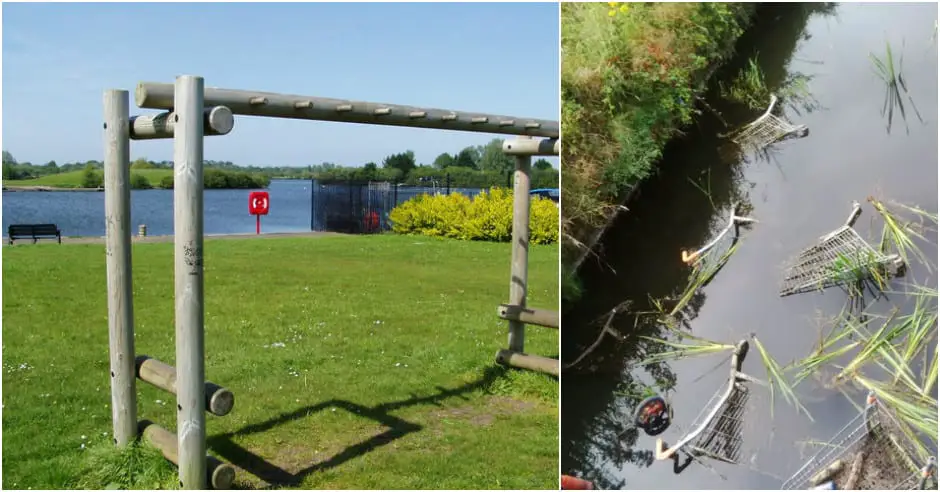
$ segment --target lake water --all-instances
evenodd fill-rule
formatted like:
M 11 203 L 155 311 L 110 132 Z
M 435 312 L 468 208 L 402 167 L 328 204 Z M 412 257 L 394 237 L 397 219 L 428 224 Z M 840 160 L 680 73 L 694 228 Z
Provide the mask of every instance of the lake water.
M 832 13 L 819 14 L 800 4 L 769 4 L 737 48 L 737 67 L 756 54 L 771 88 L 796 71 L 814 76 L 808 86 L 821 107 L 811 112 L 786 110 L 788 120 L 809 126 L 810 136 L 777 144 L 771 160 L 746 160 L 723 150 L 719 134 L 727 130 L 706 114 L 665 152 L 661 173 L 642 185 L 638 197 L 612 226 L 601 243 L 602 262 L 589 257 L 581 271 L 586 294 L 578 304 L 564 307 L 563 361 L 571 361 L 595 340 L 610 310 L 628 300 L 639 311 L 649 306 L 649 299 L 674 295 L 684 287 L 690 270 L 680 260 L 681 249 L 698 249 L 726 225 L 728 204 L 738 200 L 754 209 L 748 214 L 761 222 L 742 231 L 738 250 L 712 282 L 691 301 L 686 319 L 693 334 L 712 340 L 732 343 L 754 332 L 781 365 L 808 355 L 819 338 L 819 317 L 837 315 L 846 296 L 840 289 L 780 298 L 777 291 L 785 262 L 818 237 L 843 225 L 855 199 L 864 207 L 855 229 L 867 239 L 880 233 L 881 222 L 865 200 L 869 194 L 937 212 L 938 150 L 936 4 L 839 4 Z M 653 460 L 654 439 L 631 427 L 632 412 L 639 399 L 629 388 L 638 384 L 666 387 L 675 412 L 674 424 L 659 437 L 674 444 L 712 394 L 727 380 L 727 360 L 720 356 L 699 357 L 642 368 L 635 367 L 650 345 L 636 335 L 660 336 L 659 327 L 635 325 L 636 317 L 616 316 L 613 326 L 628 337 L 621 344 L 609 338 L 587 360 L 562 375 L 562 472 L 593 480 L 598 487 L 637 489 L 775 489 L 807 459 L 799 443 L 808 440 L 826 441 L 858 412 L 841 393 L 808 383 L 800 386 L 800 395 L 815 421 L 798 414 L 777 395 L 772 415 L 768 391 L 753 384 L 746 415 L 742 464 L 732 465 L 707 459 L 710 469 L 695 463 L 677 475 L 671 463 Z M 908 131 L 897 113 L 889 135 L 881 111 L 886 87 L 873 73 L 869 52 L 884 57 L 886 40 L 890 41 L 896 60 L 904 50 L 903 78 L 924 121 L 920 123 L 905 95 Z M 743 371 L 761 379 L 768 377 L 753 343 Z M 936 273 L 914 268 L 903 281 L 936 286 Z M 712 104 L 738 125 L 754 117 L 726 111 L 716 99 Z M 925 248 L 928 257 L 936 257 L 936 231 Z M 854 393 L 855 401 L 863 401 L 864 393 Z M 709 199 L 692 181 L 712 195 Z
M 57 192 L 3 192 L 2 213 L 3 234 L 7 232 L 9 224 L 26 223 L 56 223 L 64 236 L 105 236 L 104 192 Z M 270 214 L 262 217 L 262 232 L 297 232 L 310 230 L 311 202 L 310 182 L 306 180 L 272 180 L 267 190 L 270 195 Z M 252 190 L 204 190 L 204 230 L 206 234 L 251 233 L 255 231 L 255 217 L 248 214 L 248 195 Z M 146 224 L 148 235 L 169 235 L 173 233 L 173 190 L 132 190 L 131 195 L 131 221 L 133 234 L 137 234 L 137 225 Z
M 64 236 L 105 236 L 104 192 L 70 192 L 66 191 L 40 192 L 5 191 L 2 195 L 2 224 L 4 237 L 10 224 L 56 223 Z M 302 232 L 311 230 L 311 182 L 307 180 L 272 180 L 267 191 L 270 196 L 270 213 L 261 218 L 262 233 Z M 204 190 L 204 234 L 223 234 L 254 233 L 256 224 L 255 217 L 248 214 L 248 195 L 253 190 Z M 173 190 L 131 190 L 131 215 L 132 233 L 136 235 L 138 225 L 146 223 L 148 235 L 169 235 L 173 233 Z M 397 195 L 399 203 L 422 193 L 440 191 L 417 187 L 402 189 Z M 451 192 L 458 192 L 472 196 L 481 190 L 453 188 Z

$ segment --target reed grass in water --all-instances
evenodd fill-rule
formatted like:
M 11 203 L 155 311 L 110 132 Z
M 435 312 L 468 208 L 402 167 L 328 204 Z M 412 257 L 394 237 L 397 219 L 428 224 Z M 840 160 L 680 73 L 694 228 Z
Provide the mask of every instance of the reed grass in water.
M 868 312 L 863 299 L 850 297 L 839 314 L 832 318 L 831 327 L 808 356 L 785 366 L 779 363 L 753 333 L 751 339 L 766 370 L 772 405 L 777 394 L 800 412 L 812 417 L 798 397 L 796 388 L 812 377 L 826 387 L 840 391 L 855 402 L 858 390 L 872 391 L 883 405 L 896 416 L 902 432 L 920 460 L 924 460 L 937 445 L 938 404 L 934 393 L 937 387 L 938 367 L 937 338 L 938 312 L 938 290 L 934 287 L 910 284 L 901 292 L 890 292 L 881 271 L 871 271 L 865 258 L 839 258 L 833 268 L 834 274 L 854 276 L 861 279 L 871 274 L 879 294 L 872 302 L 886 299 L 885 294 L 892 294 L 897 302 L 890 310 L 881 314 Z M 870 196 L 869 201 L 884 221 L 880 247 L 885 254 L 898 253 L 908 265 L 913 261 L 933 272 L 933 265 L 917 244 L 929 242 L 922 231 L 937 224 L 937 215 L 912 206 L 892 203 L 892 208 Z M 639 364 L 649 364 L 673 359 L 713 354 L 733 349 L 733 345 L 711 341 L 690 335 L 667 323 L 667 334 L 674 334 L 680 341 L 671 341 L 660 338 L 647 338 L 672 348 L 647 358 Z M 653 301 L 664 321 L 675 318 L 687 305 L 697 291 L 710 281 L 736 250 L 735 244 L 716 261 L 706 267 L 705 255 L 695 263 L 688 284 L 674 306 L 668 309 L 659 301 Z M 914 305 L 903 313 L 898 306 L 907 301 Z M 835 373 L 825 379 L 818 376 L 833 368 Z M 910 218 L 901 217 L 901 211 L 911 214 Z
M 894 114 L 897 108 L 908 132 L 904 102 L 901 92 L 903 91 L 907 98 L 918 119 L 923 123 L 923 120 L 906 86 L 903 76 L 903 52 L 895 66 L 895 57 L 890 43 L 885 42 L 885 54 L 883 58 L 870 52 L 869 57 L 876 75 L 881 79 L 885 86 L 885 92 L 882 110 L 882 116 L 887 116 L 887 131 L 890 135 Z

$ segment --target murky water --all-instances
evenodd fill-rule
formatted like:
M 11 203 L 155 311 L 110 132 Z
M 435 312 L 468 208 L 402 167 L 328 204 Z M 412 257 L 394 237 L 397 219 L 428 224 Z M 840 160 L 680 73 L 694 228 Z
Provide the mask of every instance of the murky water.
M 937 42 L 935 36 L 936 4 L 843 4 L 824 14 L 804 6 L 779 4 L 764 8 L 753 30 L 739 43 L 737 66 L 756 53 L 771 87 L 796 72 L 814 76 L 808 86 L 821 107 L 809 113 L 786 112 L 789 120 L 809 126 L 810 136 L 777 144 L 773 159 L 744 161 L 722 149 L 719 133 L 726 131 L 713 116 L 703 115 L 684 139 L 674 142 L 666 151 L 661 174 L 650 181 L 603 240 L 603 263 L 589 259 L 582 270 L 586 291 L 583 301 L 564 310 L 563 360 L 571 361 L 595 339 L 608 311 L 625 300 L 646 308 L 649 299 L 674 295 L 685 286 L 689 270 L 680 260 L 680 249 L 703 246 L 726 222 L 729 202 L 740 200 L 754 208 L 750 215 L 761 222 L 743 231 L 736 254 L 712 282 L 691 303 L 687 323 L 695 335 L 731 343 L 753 332 L 782 364 L 807 355 L 818 338 L 818 318 L 837 314 L 845 298 L 841 290 L 779 298 L 778 289 L 784 264 L 800 250 L 844 222 L 853 199 L 863 203 L 864 211 L 855 228 L 866 238 L 880 232 L 870 225 L 876 214 L 864 201 L 869 194 L 937 211 Z M 746 419 L 742 465 L 707 461 L 712 470 L 694 463 L 678 475 L 670 462 L 655 462 L 651 456 L 656 439 L 629 429 L 632 411 L 639 398 L 625 395 L 630 384 L 641 383 L 669 387 L 675 415 L 674 425 L 659 437 L 674 444 L 711 395 L 727 380 L 725 356 L 699 357 L 643 369 L 631 368 L 647 345 L 637 334 L 656 334 L 657 327 L 636 326 L 633 316 L 617 316 L 612 326 L 629 337 L 619 344 L 609 338 L 588 360 L 562 375 L 562 472 L 594 480 L 598 486 L 615 488 L 776 489 L 801 465 L 801 440 L 826 440 L 857 413 L 842 394 L 803 384 L 801 399 L 816 420 L 812 422 L 776 397 L 772 418 L 768 391 L 752 384 Z M 873 73 L 869 52 L 883 56 L 887 39 L 898 57 L 903 45 L 903 76 L 924 123 L 906 106 L 908 131 L 897 114 L 889 135 L 882 109 L 885 86 Z M 742 370 L 760 378 L 767 376 L 753 345 Z M 936 286 L 936 274 L 914 269 L 906 280 Z M 741 123 L 749 118 L 714 103 L 726 120 Z M 710 199 L 690 182 L 710 191 Z M 925 252 L 935 258 L 935 246 Z

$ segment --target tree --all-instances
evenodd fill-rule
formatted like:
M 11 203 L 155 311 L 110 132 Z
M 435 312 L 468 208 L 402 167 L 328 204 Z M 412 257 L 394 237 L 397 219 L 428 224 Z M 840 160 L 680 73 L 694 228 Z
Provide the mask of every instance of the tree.
M 483 147 L 479 163 L 479 169 L 486 171 L 493 171 L 503 173 L 510 171 L 514 168 L 514 161 L 512 157 L 505 154 L 502 149 L 503 145 L 503 140 L 498 138 L 492 140 Z
M 437 156 L 433 162 L 433 167 L 440 169 L 445 169 L 448 167 L 454 166 L 456 161 L 455 157 L 447 153 L 443 153 Z
M 477 168 L 477 165 L 480 158 L 479 150 L 475 147 L 466 147 L 458 153 L 453 166 L 471 168 Z
M 403 176 L 408 174 L 412 170 L 417 167 L 415 159 L 414 152 L 410 150 L 403 153 L 395 154 L 386 157 L 383 161 L 383 167 L 386 168 L 399 169 L 402 173 Z
M 536 160 L 533 164 L 534 169 L 541 170 L 547 170 L 552 169 L 551 163 L 547 160 L 543 158 L 539 158 L 541 159 Z
M 362 173 L 363 179 L 370 180 L 376 180 L 378 177 L 378 169 L 377 165 L 373 162 L 369 162 L 364 165 L 362 169 Z
M 93 165 L 87 163 L 82 175 L 82 188 L 97 188 L 103 186 L 103 177 L 98 173 Z
M 16 159 L 14 158 L 10 152 L 4 150 L 3 152 L 2 150 L 2 163 L 5 164 L 9 164 L 15 166 L 17 163 Z
M 132 189 L 151 189 L 152 185 L 146 176 L 136 173 L 131 173 L 130 178 L 130 185 Z
M 130 167 L 132 169 L 150 169 L 154 167 L 145 157 L 140 157 L 133 162 Z

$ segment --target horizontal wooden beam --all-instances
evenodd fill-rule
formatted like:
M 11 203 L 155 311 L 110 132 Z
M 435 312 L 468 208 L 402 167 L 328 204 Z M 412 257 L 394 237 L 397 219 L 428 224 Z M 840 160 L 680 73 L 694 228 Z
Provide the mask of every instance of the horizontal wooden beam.
M 141 420 L 138 424 L 138 431 L 144 440 L 159 450 L 167 460 L 179 467 L 179 460 L 177 436 L 164 428 L 148 420 Z M 207 481 L 215 490 L 231 490 L 235 475 L 235 469 L 233 465 L 224 462 L 212 456 L 207 456 Z
M 496 356 L 497 363 L 508 366 L 531 370 L 549 374 L 558 377 L 560 372 L 560 364 L 559 360 L 541 356 L 526 354 L 504 349 L 499 351 Z
M 136 372 L 138 378 L 159 388 L 176 395 L 177 374 L 175 368 L 146 355 L 139 355 L 136 359 Z M 221 416 L 227 415 L 234 406 L 234 396 L 231 391 L 214 383 L 205 381 L 206 410 L 214 415 Z
M 556 138 L 550 138 L 548 139 L 523 139 L 505 140 L 503 144 L 503 152 L 508 155 L 548 156 L 558 156 L 560 153 L 560 141 Z
M 497 314 L 500 318 L 511 321 L 516 321 L 529 324 L 558 329 L 559 327 L 559 316 L 557 311 L 516 306 L 515 305 L 501 304 L 497 309 Z
M 131 116 L 129 130 L 131 139 L 136 140 L 161 139 L 170 139 L 174 137 L 174 131 L 177 118 L 175 112 L 164 112 L 158 114 Z M 204 109 L 204 136 L 226 135 L 234 128 L 234 115 L 229 108 L 222 106 L 218 106 Z
M 298 119 L 453 130 L 496 134 L 525 135 L 559 138 L 559 123 L 555 121 L 400 105 L 251 91 L 215 88 L 204 88 L 204 102 L 206 106 L 227 106 L 235 114 Z M 135 90 L 135 100 L 138 107 L 143 108 L 171 110 L 174 106 L 174 85 L 166 83 L 140 82 Z

